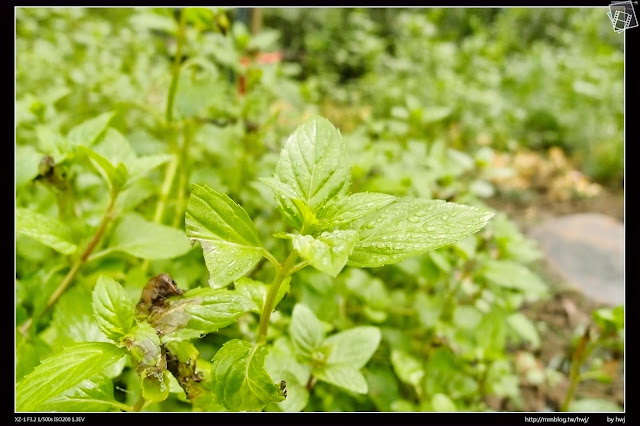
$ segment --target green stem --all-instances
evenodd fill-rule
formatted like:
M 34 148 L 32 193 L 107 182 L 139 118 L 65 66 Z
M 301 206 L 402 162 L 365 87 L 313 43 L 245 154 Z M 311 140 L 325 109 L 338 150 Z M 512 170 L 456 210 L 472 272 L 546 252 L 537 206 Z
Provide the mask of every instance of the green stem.
M 172 73 L 169 91 L 167 97 L 167 104 L 165 114 L 165 121 L 170 133 L 169 145 L 174 153 L 165 171 L 165 178 L 163 182 L 160 197 L 155 210 L 153 221 L 156 223 L 162 223 L 164 212 L 166 208 L 168 198 L 170 194 L 176 174 L 180 160 L 180 154 L 175 152 L 177 150 L 175 138 L 176 129 L 172 127 L 173 117 L 173 108 L 178 85 L 181 68 L 182 51 L 185 39 L 185 14 L 183 10 L 180 10 L 180 18 L 176 38 L 177 43 L 175 56 L 172 68 Z M 143 270 L 147 269 L 149 262 L 145 261 L 143 265 Z
M 263 248 L 263 256 L 273 264 L 276 268 L 276 269 L 280 268 L 280 264 L 279 262 L 272 253 L 271 253 L 266 249 Z
M 173 118 L 173 107 L 177 90 L 181 66 L 182 51 L 185 39 L 185 29 L 186 23 L 184 11 L 181 8 L 179 22 L 176 39 L 176 52 L 172 68 L 172 73 L 169 91 L 167 97 L 167 104 L 165 112 L 165 125 L 170 133 L 169 142 L 170 149 L 173 153 L 172 157 L 166 168 L 160 195 L 155 211 L 153 219 L 154 223 L 162 223 L 167 203 L 179 165 L 180 155 L 177 151 L 176 134 L 176 129 L 172 126 Z M 141 265 L 143 272 L 146 272 L 151 262 L 147 259 Z
M 310 375 L 309 379 L 306 385 L 306 387 L 307 391 L 311 391 L 317 380 L 317 378 L 312 375 Z
M 125 404 L 115 401 L 111 401 L 110 404 L 111 405 L 115 408 L 119 409 L 122 411 L 128 412 L 133 411 L 133 407 L 128 406 Z
M 132 411 L 137 412 L 141 411 L 146 404 L 145 405 L 146 401 L 145 399 L 141 394 L 140 396 L 132 408 Z
M 166 123 L 171 123 L 173 120 L 173 107 L 178 84 L 179 77 L 181 66 L 183 45 L 185 40 L 185 25 L 186 23 L 184 10 L 180 9 L 180 19 L 176 39 L 177 44 L 172 73 L 172 79 L 170 85 L 165 116 Z
M 191 139 L 191 131 L 192 129 L 189 123 L 185 123 L 183 130 L 183 143 L 180 150 L 179 167 L 178 193 L 176 199 L 176 210 L 173 219 L 172 226 L 177 228 L 183 216 L 185 207 L 184 202 L 186 186 L 187 186 L 188 156 L 188 150 Z
M 73 196 L 71 188 L 67 187 L 60 193 L 56 197 L 58 205 L 59 213 L 60 220 L 65 221 L 69 220 L 75 217 L 73 209 Z
M 99 242 L 109 224 L 114 218 L 114 206 L 119 192 L 112 192 L 109 204 L 104 214 L 100 225 L 96 232 L 79 258 L 74 263 L 63 280 L 50 296 L 43 310 L 40 315 L 50 309 L 64 292 L 69 287 L 76 275 L 82 265 L 87 262 L 88 258 Z M 25 336 L 33 323 L 33 317 L 30 317 L 19 329 Z
M 291 275 L 307 266 L 310 263 L 306 260 L 304 261 L 302 261 L 294 266 L 290 269 L 289 275 Z
M 275 308 L 275 300 L 279 289 L 282 283 L 291 273 L 298 255 L 294 250 L 280 266 L 276 268 L 276 273 L 268 291 L 261 315 L 258 335 L 257 340 L 258 344 L 262 344 L 266 343 L 270 317 L 272 312 Z
M 564 400 L 561 406 L 560 411 L 564 412 L 568 411 L 569 407 L 574 395 L 576 388 L 580 381 L 580 369 L 584 361 L 589 355 L 595 346 L 593 345 L 589 345 L 590 337 L 590 330 L 588 327 L 580 340 L 572 356 L 570 374 L 570 383 Z
M 156 223 L 161 223 L 167 203 L 168 198 L 173 185 L 178 166 L 178 160 L 177 156 L 173 155 L 168 165 L 165 174 L 165 178 L 161 190 L 160 198 L 156 207 L 153 220 Z

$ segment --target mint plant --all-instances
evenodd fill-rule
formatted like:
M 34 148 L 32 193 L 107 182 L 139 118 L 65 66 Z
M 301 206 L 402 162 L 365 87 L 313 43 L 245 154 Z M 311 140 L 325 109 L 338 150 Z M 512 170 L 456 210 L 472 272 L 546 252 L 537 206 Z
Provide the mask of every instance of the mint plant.
M 141 394 L 132 411 L 167 398 L 174 378 L 195 410 L 260 411 L 270 404 L 282 404 L 286 410 L 303 410 L 309 398 L 308 392 L 318 380 L 357 393 L 367 393 L 368 384 L 360 369 L 365 366 L 380 345 L 381 333 L 376 326 L 358 326 L 327 335 L 326 327 L 305 304 L 294 305 L 288 335 L 269 342 L 270 317 L 290 287 L 291 277 L 308 265 L 335 279 L 346 265 L 367 268 L 391 264 L 462 239 L 480 230 L 494 214 L 479 208 L 437 200 L 394 196 L 378 193 L 350 193 L 350 169 L 346 147 L 338 130 L 324 118 L 316 117 L 299 126 L 286 141 L 272 177 L 260 179 L 273 189 L 278 209 L 290 228 L 273 236 L 290 242 L 289 254 L 281 261 L 262 245 L 254 223 L 242 207 L 227 196 L 205 185 L 194 185 L 185 212 L 186 234 L 193 244 L 199 241 L 209 275 L 209 285 L 182 291 L 167 273 L 149 279 L 137 304 L 133 304 L 124 288 L 111 278 L 100 275 L 92 292 L 92 315 L 108 342 L 85 343 L 70 346 L 63 352 L 48 358 L 20 381 L 16 389 L 17 411 L 73 408 L 82 399 L 93 399 L 96 388 L 95 379 L 124 357 L 139 377 Z M 191 341 L 234 324 L 240 316 L 250 312 L 260 313 L 258 329 L 253 341 L 235 338 L 226 341 L 213 357 L 209 371 L 202 370 L 198 351 Z M 124 165 L 115 166 L 94 151 L 80 147 L 108 182 L 113 199 L 129 178 Z M 273 264 L 274 276 L 270 285 L 246 277 L 264 258 Z M 118 226 L 128 228 L 152 226 L 132 215 Z M 135 238 L 115 247 L 140 255 Z M 69 246 L 48 239 L 43 241 L 60 250 L 70 250 Z M 110 398 L 105 403 L 121 409 L 122 404 Z M 158 238 L 144 231 L 145 239 Z M 42 386 L 47 381 L 55 381 L 55 386 Z
M 522 88 L 509 89 L 507 74 L 487 96 L 486 72 L 478 74 L 477 59 L 487 72 L 500 63 L 501 51 L 475 49 L 486 32 L 476 27 L 458 56 L 465 65 L 452 61 L 450 42 L 431 30 L 445 15 L 415 11 L 342 11 L 358 39 L 370 46 L 362 57 L 352 43 L 343 46 L 343 57 L 336 56 L 333 30 L 345 27 L 330 21 L 327 32 L 299 36 L 319 19 L 334 20 L 336 13 L 311 13 L 296 26 L 289 20 L 297 11 L 265 10 L 263 31 L 255 34 L 234 16 L 234 9 L 203 8 L 161 9 L 17 8 L 16 179 L 16 376 L 20 409 L 71 411 L 205 411 L 244 409 L 271 411 L 481 411 L 525 407 L 519 388 L 528 384 L 520 372 L 517 354 L 543 347 L 537 324 L 522 313 L 527 304 L 549 295 L 546 285 L 528 265 L 542 255 L 502 212 L 471 236 L 464 228 L 462 204 L 479 206 L 497 190 L 492 179 L 510 171 L 495 164 L 495 150 L 505 146 L 526 116 L 511 117 Z M 539 60 L 519 53 L 514 60 L 528 70 L 527 91 L 539 89 Z M 406 71 L 406 63 L 418 64 L 443 67 L 430 84 Z M 559 47 L 579 64 L 596 58 L 545 40 L 538 48 L 542 56 Z M 326 116 L 342 133 L 322 119 L 311 120 L 294 133 L 279 156 L 286 137 L 309 113 Z M 600 49 L 608 72 L 619 68 L 619 52 Z M 575 378 L 591 377 L 600 355 L 596 349 Z M 57 368 L 73 376 L 40 390 Z M 567 125 L 582 113 L 571 107 L 569 116 L 556 108 L 554 116 Z M 284 52 L 279 63 L 261 64 L 261 52 Z M 358 343 L 360 359 L 342 351 L 346 340 Z M 236 360 L 254 373 L 246 378 L 224 360 Z M 503 13 L 499 21 L 507 35 L 513 14 Z M 337 85 L 338 68 L 357 72 Z M 310 55 L 293 58 L 296 42 Z M 471 11 L 460 11 L 461 19 L 483 17 Z M 573 30 L 564 35 L 576 40 L 587 35 Z M 589 29 L 602 20 L 588 13 Z M 425 39 L 433 48 L 425 61 Z M 333 59 L 311 64 L 326 53 Z M 359 72 L 349 64 L 366 63 Z M 378 32 L 395 26 L 392 35 Z M 460 72 L 469 84 L 460 87 Z M 618 112 L 611 106 L 608 121 Z M 269 24 L 280 15 L 280 25 Z

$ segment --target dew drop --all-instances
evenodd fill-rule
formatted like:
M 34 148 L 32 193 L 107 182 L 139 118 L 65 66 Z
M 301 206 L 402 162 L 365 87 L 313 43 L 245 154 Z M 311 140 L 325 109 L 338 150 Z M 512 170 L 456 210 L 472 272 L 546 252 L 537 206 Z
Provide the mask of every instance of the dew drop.
M 428 214 L 427 213 L 426 211 L 418 211 L 413 214 L 416 214 L 414 215 L 418 217 L 422 217 Z
M 375 227 L 375 223 L 374 222 L 370 222 L 366 224 L 366 228 L 371 229 L 373 229 Z
M 233 271 L 232 270 L 228 270 L 227 272 L 227 276 L 231 276 L 233 275 Z
M 441 220 L 446 221 L 450 218 L 448 217 L 450 216 L 444 215 L 442 217 L 441 215 Z
M 437 228 L 433 226 L 427 226 L 425 229 L 430 232 L 433 232 L 437 230 Z
M 408 218 L 409 221 L 413 223 L 418 223 L 420 220 L 420 218 L 416 216 L 412 216 Z

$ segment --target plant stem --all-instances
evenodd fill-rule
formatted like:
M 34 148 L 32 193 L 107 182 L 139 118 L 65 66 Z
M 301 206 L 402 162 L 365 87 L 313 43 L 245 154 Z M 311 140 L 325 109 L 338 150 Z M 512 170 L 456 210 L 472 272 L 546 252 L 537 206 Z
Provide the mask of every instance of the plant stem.
M 70 285 L 75 277 L 81 266 L 86 262 L 90 255 L 97 245 L 102 237 L 107 227 L 114 217 L 114 206 L 119 192 L 111 192 L 111 198 L 108 206 L 104 214 L 100 225 L 96 232 L 81 255 L 74 263 L 63 280 L 54 291 L 49 298 L 41 314 L 45 312 L 53 306 L 59 298 Z M 25 336 L 33 323 L 33 317 L 31 317 L 19 328 L 20 332 Z
M 311 391 L 317 380 L 317 378 L 312 375 L 311 375 L 306 385 L 306 387 L 307 391 Z
M 289 275 L 291 275 L 307 266 L 310 263 L 306 260 L 304 260 L 294 266 L 290 269 Z
M 275 300 L 279 289 L 283 281 L 290 275 L 298 255 L 294 250 L 280 266 L 276 268 L 276 273 L 268 291 L 261 315 L 258 335 L 257 340 L 258 344 L 262 344 L 266 343 L 268 327 L 271 314 L 275 307 Z
M 191 139 L 192 128 L 187 121 L 183 128 L 183 143 L 180 152 L 179 163 L 180 167 L 179 168 L 178 193 L 176 197 L 176 210 L 173 219 L 172 226 L 177 227 L 183 217 L 185 207 L 184 204 L 185 191 L 187 183 L 188 159 L 188 149 Z
M 144 406 L 146 401 L 144 397 L 141 394 L 140 396 L 132 408 L 132 411 L 137 412 L 139 412 Z
M 572 355 L 570 374 L 570 383 L 564 400 L 561 406 L 560 411 L 564 412 L 568 411 L 569 406 L 573 398 L 576 388 L 580 381 L 580 369 L 583 363 L 593 348 L 593 346 L 589 347 L 590 335 L 590 330 L 588 327 L 585 331 Z
M 276 268 L 276 269 L 280 268 L 280 264 L 273 254 L 266 249 L 263 248 L 263 256 L 273 264 Z
M 127 405 L 116 401 L 112 401 L 110 404 L 115 408 L 119 409 L 122 411 L 128 412 L 133 411 L 133 407 L 127 406 Z
M 178 85 L 182 62 L 182 51 L 185 39 L 185 29 L 186 23 L 184 11 L 181 8 L 179 23 L 176 38 L 176 51 L 172 68 L 172 72 L 165 113 L 165 124 L 170 132 L 169 141 L 170 148 L 173 153 L 172 157 L 165 171 L 165 177 L 163 182 L 159 199 L 154 213 L 153 222 L 158 223 L 162 223 L 165 210 L 167 205 L 167 201 L 171 192 L 180 160 L 180 153 L 178 152 L 176 140 L 176 129 L 172 126 L 173 118 L 173 108 Z M 148 259 L 142 263 L 141 268 L 143 272 L 147 272 L 150 262 Z
M 180 19 L 177 31 L 176 42 L 177 43 L 172 72 L 172 79 L 170 85 L 167 102 L 167 105 L 165 113 L 165 119 L 167 123 L 171 123 L 173 120 L 173 108 L 175 97 L 177 90 L 178 83 L 182 60 L 182 51 L 185 38 L 185 25 L 186 23 L 184 10 L 180 9 Z

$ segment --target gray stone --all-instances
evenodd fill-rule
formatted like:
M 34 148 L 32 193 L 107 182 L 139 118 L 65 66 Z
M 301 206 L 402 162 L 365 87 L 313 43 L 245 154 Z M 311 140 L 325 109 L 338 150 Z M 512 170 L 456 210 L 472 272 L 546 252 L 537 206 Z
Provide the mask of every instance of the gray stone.
M 537 240 L 552 267 L 570 284 L 574 286 L 596 302 L 612 306 L 624 304 L 624 225 L 612 217 L 595 213 L 586 213 L 562 216 L 549 220 L 530 230 L 529 236 Z

